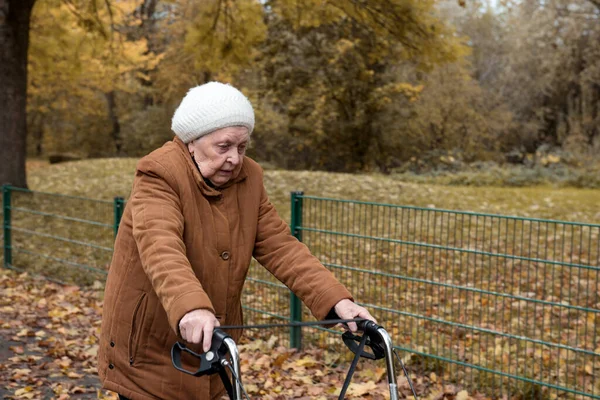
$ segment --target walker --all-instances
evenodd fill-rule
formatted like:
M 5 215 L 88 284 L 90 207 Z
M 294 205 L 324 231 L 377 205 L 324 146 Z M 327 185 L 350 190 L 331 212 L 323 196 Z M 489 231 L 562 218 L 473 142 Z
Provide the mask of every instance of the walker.
M 174 344 L 171 351 L 172 361 L 175 368 L 182 372 L 195 376 L 211 375 L 218 372 L 231 400 L 251 400 L 244 389 L 241 378 L 239 353 L 235 342 L 224 330 L 232 327 L 221 327 L 214 330 L 210 350 L 201 354 L 195 353 L 180 342 Z M 349 331 L 342 333 L 342 339 L 346 345 L 355 355 L 338 400 L 344 399 L 345 393 L 359 358 L 363 357 L 375 360 L 386 358 L 387 378 L 390 394 L 390 400 L 398 400 L 399 396 L 393 359 L 393 346 L 389 335 L 385 329 L 371 321 L 360 319 L 358 323 L 359 330 L 363 332 L 362 336 L 357 336 Z M 200 364 L 197 370 L 191 371 L 183 368 L 181 360 L 182 352 L 188 353 L 199 360 Z M 417 398 L 409 378 L 408 380 L 414 397 Z M 227 368 L 231 372 L 232 380 L 227 373 Z M 327 323 L 329 321 L 321 321 L 315 324 Z M 403 369 L 408 378 L 408 374 L 401 363 Z M 366 346 L 370 351 L 365 350 Z

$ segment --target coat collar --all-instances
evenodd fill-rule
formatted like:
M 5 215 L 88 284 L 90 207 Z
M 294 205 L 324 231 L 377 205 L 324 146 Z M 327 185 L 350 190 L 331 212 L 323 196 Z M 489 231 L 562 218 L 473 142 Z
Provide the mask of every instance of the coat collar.
M 194 178 L 201 192 L 206 196 L 218 197 L 222 195 L 222 191 L 227 188 L 246 179 L 248 175 L 247 169 L 245 164 L 243 164 L 238 176 L 224 185 L 218 188 L 214 188 L 208 185 L 200 173 L 196 164 L 192 158 L 186 145 L 179 137 L 175 136 L 173 141 L 182 154 L 188 167 L 192 172 Z M 243 163 L 245 156 L 242 160 Z

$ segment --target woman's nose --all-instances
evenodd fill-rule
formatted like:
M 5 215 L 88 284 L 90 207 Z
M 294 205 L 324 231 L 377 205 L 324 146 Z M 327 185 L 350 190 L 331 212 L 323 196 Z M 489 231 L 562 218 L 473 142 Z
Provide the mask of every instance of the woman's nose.
M 240 157 L 240 156 L 236 149 L 235 151 L 231 152 L 230 156 L 229 154 L 228 160 L 231 164 L 236 165 L 239 163 Z

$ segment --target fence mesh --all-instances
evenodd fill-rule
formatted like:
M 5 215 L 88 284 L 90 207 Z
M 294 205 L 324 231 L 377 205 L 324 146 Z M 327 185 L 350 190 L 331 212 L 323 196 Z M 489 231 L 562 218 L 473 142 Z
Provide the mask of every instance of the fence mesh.
M 18 270 L 42 275 L 62 282 L 83 285 L 89 285 L 98 280 L 103 281 L 112 256 L 114 235 L 113 202 L 22 190 L 11 187 L 9 207 L 4 210 L 10 212 L 11 219 L 9 232 L 10 236 L 11 267 Z
M 593 378 L 600 373 L 600 340 L 599 225 L 532 219 L 304 197 L 303 204 L 302 238 L 313 252 L 355 295 L 356 299 L 371 309 L 379 321 L 392 336 L 393 343 L 411 355 L 406 359 L 419 373 L 435 374 L 447 380 L 501 394 L 519 394 L 528 398 L 553 398 L 560 396 L 600 398 L 600 380 Z M 313 333 L 313 340 L 320 339 L 321 333 Z

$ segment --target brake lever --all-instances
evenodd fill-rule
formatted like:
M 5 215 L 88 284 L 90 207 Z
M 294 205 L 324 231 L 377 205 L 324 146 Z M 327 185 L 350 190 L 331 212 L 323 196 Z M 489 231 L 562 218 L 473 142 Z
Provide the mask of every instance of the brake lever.
M 209 351 L 199 354 L 186 347 L 185 343 L 176 342 L 171 349 L 171 355 L 173 366 L 180 371 L 195 376 L 210 375 L 219 372 L 219 370 L 223 368 L 221 362 L 227 354 L 227 349 L 224 344 L 224 340 L 231 337 L 220 329 L 215 329 L 213 332 L 211 347 Z M 200 365 L 196 371 L 191 371 L 186 369 L 182 366 L 181 357 L 182 353 L 187 353 L 200 360 Z

